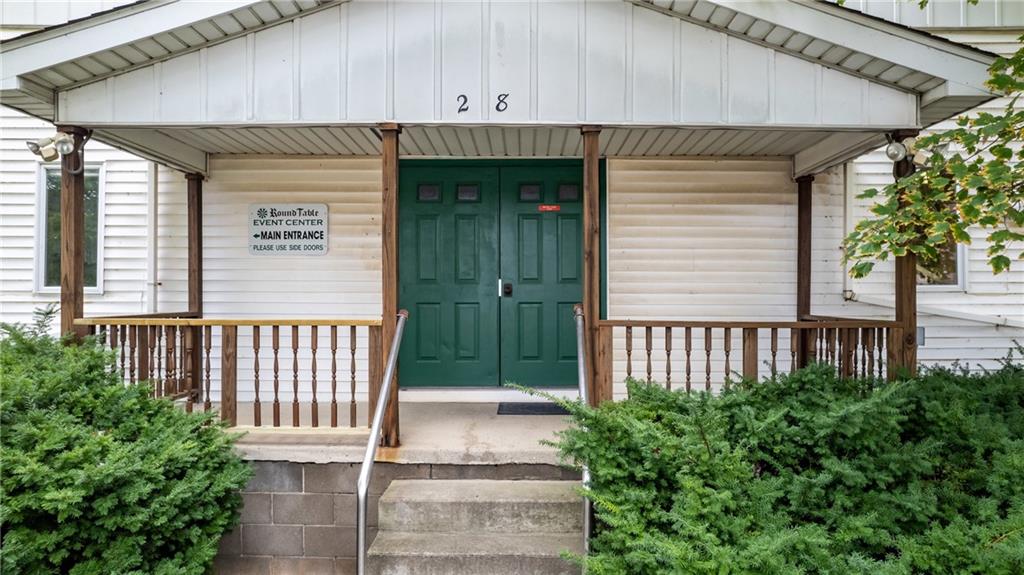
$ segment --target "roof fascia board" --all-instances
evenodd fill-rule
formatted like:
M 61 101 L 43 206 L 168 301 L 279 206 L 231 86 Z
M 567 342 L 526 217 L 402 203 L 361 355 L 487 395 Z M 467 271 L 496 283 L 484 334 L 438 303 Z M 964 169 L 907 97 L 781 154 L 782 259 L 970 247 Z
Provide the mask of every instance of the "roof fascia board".
M 185 2 L 181 0 L 157 0 L 153 5 L 143 4 L 136 10 L 117 11 L 96 17 L 99 22 L 89 19 L 53 30 L 56 36 L 29 37 L 24 44 L 14 42 L 2 44 L 3 75 L 4 79 L 34 71 L 136 41 L 176 28 L 236 10 L 258 2 L 251 0 L 218 0 L 214 2 Z
M 992 99 L 993 95 L 989 92 L 980 90 L 954 82 L 947 81 L 924 93 L 921 97 L 921 105 L 926 106 L 946 97 L 976 97 Z
M 988 68 L 996 57 L 932 38 L 924 34 L 869 18 L 852 11 L 834 12 L 823 2 L 809 2 L 805 0 L 771 1 L 739 0 L 709 0 L 714 3 L 759 19 L 822 39 L 871 56 L 893 62 L 914 70 L 967 85 L 985 91 L 985 83 L 989 77 Z

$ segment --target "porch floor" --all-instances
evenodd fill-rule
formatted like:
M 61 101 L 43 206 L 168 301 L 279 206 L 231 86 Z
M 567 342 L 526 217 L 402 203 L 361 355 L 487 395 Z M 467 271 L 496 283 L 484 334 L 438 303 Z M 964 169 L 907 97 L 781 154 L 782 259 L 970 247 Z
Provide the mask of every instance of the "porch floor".
M 379 448 L 377 461 L 416 464 L 490 465 L 501 464 L 558 464 L 556 449 L 540 444 L 542 440 L 554 439 L 557 432 L 567 427 L 568 417 L 551 415 L 497 415 L 498 403 L 422 403 L 402 403 L 400 410 L 401 447 L 395 448 Z M 246 433 L 237 446 L 247 459 L 321 463 L 361 462 L 368 435 L 367 427 L 271 428 L 266 426 L 268 418 L 264 411 L 264 426 L 258 429 L 240 417 L 238 430 Z M 367 420 L 365 404 L 358 404 L 358 422 L 365 424 Z M 239 403 L 239 414 L 251 413 L 251 406 Z M 348 407 L 346 406 L 341 422 L 348 424 Z

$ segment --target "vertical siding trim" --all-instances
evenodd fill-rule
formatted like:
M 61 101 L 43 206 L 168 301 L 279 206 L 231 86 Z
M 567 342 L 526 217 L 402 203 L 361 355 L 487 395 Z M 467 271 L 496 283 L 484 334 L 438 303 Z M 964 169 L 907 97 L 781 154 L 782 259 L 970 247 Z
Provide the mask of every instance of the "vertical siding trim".
M 296 18 L 290 22 L 292 30 L 292 65 L 290 101 L 290 117 L 294 120 L 302 119 L 301 102 L 301 77 L 302 71 L 301 28 L 302 18 Z

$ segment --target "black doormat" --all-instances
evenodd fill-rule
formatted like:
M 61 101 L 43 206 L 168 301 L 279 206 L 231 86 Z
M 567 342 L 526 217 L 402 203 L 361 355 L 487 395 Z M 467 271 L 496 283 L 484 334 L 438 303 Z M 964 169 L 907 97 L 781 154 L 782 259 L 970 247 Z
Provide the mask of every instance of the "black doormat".
M 561 405 L 553 403 L 529 402 L 501 402 L 498 406 L 497 415 L 570 415 Z

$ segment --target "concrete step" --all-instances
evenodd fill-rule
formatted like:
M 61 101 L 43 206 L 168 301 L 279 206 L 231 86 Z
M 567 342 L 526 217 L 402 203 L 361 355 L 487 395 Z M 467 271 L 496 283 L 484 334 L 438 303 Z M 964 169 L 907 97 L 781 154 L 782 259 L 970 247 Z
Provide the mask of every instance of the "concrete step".
M 580 483 L 568 481 L 495 480 L 397 480 L 392 482 L 379 501 L 379 529 L 383 531 L 467 533 L 582 533 L 582 499 L 574 490 Z
M 580 567 L 560 557 L 563 551 L 582 554 L 582 534 L 548 533 L 518 534 L 483 534 L 380 531 L 369 549 L 368 572 L 374 575 L 522 575 L 580 575 Z

